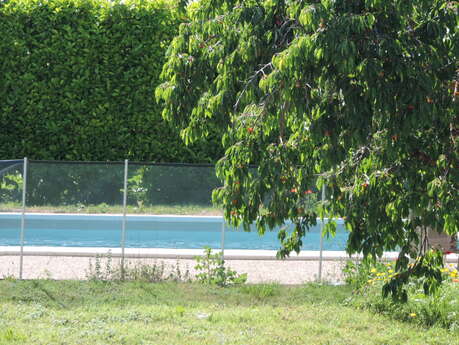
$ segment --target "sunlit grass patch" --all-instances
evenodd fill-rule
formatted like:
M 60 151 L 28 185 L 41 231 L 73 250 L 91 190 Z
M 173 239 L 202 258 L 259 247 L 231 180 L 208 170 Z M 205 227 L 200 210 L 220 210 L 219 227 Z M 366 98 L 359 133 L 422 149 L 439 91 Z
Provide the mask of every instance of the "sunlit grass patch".
M 435 327 L 421 331 L 418 326 L 393 320 L 370 312 L 343 305 L 343 301 L 353 294 L 348 286 L 331 286 L 316 284 L 290 287 L 273 284 L 239 286 L 224 288 L 188 283 L 167 282 L 163 283 L 102 281 L 21 281 L 9 280 L 0 282 L 0 321 L 1 327 L 0 344 L 192 344 L 283 344 L 457 344 L 458 332 Z

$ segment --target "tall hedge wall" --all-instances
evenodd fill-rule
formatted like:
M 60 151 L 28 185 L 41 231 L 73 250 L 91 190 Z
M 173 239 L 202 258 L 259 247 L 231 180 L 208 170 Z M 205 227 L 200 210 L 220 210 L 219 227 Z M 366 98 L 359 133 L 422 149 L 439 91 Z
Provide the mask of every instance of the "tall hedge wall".
M 125 158 L 142 161 L 161 161 L 206 162 L 213 161 L 221 155 L 219 140 L 215 134 L 209 141 L 185 148 L 176 131 L 161 120 L 160 107 L 154 101 L 154 93 L 169 42 L 177 31 L 181 18 L 174 1 L 158 0 L 111 1 L 104 0 L 10 0 L 0 3 L 0 159 L 16 158 L 25 156 L 35 159 L 98 160 L 120 160 Z

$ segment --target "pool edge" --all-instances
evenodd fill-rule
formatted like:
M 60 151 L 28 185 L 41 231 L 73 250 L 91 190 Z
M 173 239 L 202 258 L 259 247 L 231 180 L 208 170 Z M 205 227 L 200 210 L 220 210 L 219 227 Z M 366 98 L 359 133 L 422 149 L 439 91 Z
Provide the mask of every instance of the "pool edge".
M 81 257 L 109 256 L 116 258 L 121 257 L 121 248 L 95 247 L 51 247 L 25 246 L 23 256 Z M 125 258 L 147 258 L 170 259 L 193 259 L 204 254 L 204 249 L 176 249 L 154 248 L 125 248 Z M 277 260 L 275 250 L 245 250 L 225 249 L 224 254 L 225 260 Z M 349 256 L 345 251 L 323 251 L 322 259 L 325 261 L 342 261 L 350 259 L 360 259 L 363 255 L 355 255 Z M 283 260 L 290 261 L 317 261 L 320 257 L 320 251 L 303 251 L 298 254 L 295 254 Z M 20 250 L 19 246 L 0 246 L 0 256 L 20 256 Z M 382 259 L 391 261 L 397 258 L 398 252 L 385 252 Z M 458 254 L 451 254 L 447 256 L 446 261 L 450 263 L 458 262 Z

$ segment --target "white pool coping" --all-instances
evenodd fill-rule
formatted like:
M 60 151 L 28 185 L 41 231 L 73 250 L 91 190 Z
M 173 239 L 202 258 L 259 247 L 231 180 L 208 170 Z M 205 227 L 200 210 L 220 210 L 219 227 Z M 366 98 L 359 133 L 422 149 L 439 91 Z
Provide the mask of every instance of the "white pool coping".
M 93 257 L 99 255 L 110 255 L 113 257 L 121 257 L 121 248 L 93 247 L 57 247 L 35 246 L 24 246 L 23 256 L 41 256 L 64 257 Z M 150 258 L 173 259 L 193 259 L 204 254 L 203 249 L 177 249 L 155 248 L 125 248 L 125 258 Z M 225 260 L 277 260 L 275 250 L 253 250 L 225 249 L 224 254 Z M 362 258 L 362 255 L 352 255 L 352 258 L 344 251 L 323 251 L 322 258 L 325 261 L 343 261 L 351 258 L 354 259 Z M 284 260 L 291 261 L 318 261 L 320 258 L 320 251 L 303 251 L 298 254 L 294 253 Z M 0 256 L 20 256 L 20 250 L 19 246 L 0 246 Z M 399 252 L 385 252 L 382 259 L 390 261 L 396 260 Z M 458 262 L 459 256 L 456 254 L 450 254 L 446 256 L 446 262 L 450 263 L 454 263 Z M 219 252 L 218 248 L 213 252 Z
M 27 256 L 65 256 L 92 257 L 96 255 L 105 255 L 109 254 L 113 257 L 121 257 L 121 248 L 95 247 L 67 247 L 25 246 L 23 253 Z M 204 249 L 177 249 L 155 248 L 125 248 L 125 257 L 138 258 L 166 258 L 193 259 L 204 254 Z M 276 256 L 277 250 L 255 250 L 225 249 L 224 256 L 226 260 L 277 260 Z M 293 260 L 314 261 L 319 259 L 320 255 L 320 251 L 303 251 L 298 254 L 294 253 L 285 260 Z M 324 251 L 322 256 L 324 260 L 338 261 L 348 259 L 349 255 L 344 251 Z M 20 255 L 20 246 L 0 246 L 0 256 L 13 256 Z M 390 259 L 395 259 L 398 253 L 391 252 L 384 256 Z M 221 249 L 215 249 L 214 252 L 219 252 Z M 352 257 L 357 259 L 357 256 Z

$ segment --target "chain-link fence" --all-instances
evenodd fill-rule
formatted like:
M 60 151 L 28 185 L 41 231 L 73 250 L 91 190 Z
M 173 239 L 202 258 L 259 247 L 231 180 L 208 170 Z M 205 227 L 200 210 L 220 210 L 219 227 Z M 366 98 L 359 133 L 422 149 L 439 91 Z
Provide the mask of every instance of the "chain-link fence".
M 277 250 L 279 246 L 276 229 L 261 236 L 257 232 L 255 226 L 250 233 L 233 228 L 224 223 L 221 209 L 212 204 L 212 191 L 222 183 L 215 176 L 214 165 L 167 164 L 127 162 L 84 162 L 38 161 L 18 160 L 0 161 L 0 251 L 5 255 L 20 255 L 17 271 L 22 279 L 23 266 L 36 255 L 58 250 L 64 254 L 69 252 L 69 248 L 80 248 L 73 255 L 92 255 L 103 249 L 109 249 L 121 258 L 122 266 L 127 250 L 140 256 L 160 248 L 171 256 L 174 250 L 211 248 L 219 250 Z M 343 251 L 347 237 L 343 224 L 339 222 L 337 236 L 332 239 L 321 238 L 322 225 L 312 228 L 304 240 L 303 250 L 315 252 L 318 258 L 322 260 L 322 250 Z M 318 277 L 322 277 L 320 265 Z

